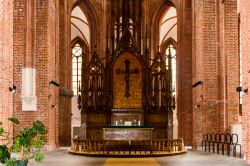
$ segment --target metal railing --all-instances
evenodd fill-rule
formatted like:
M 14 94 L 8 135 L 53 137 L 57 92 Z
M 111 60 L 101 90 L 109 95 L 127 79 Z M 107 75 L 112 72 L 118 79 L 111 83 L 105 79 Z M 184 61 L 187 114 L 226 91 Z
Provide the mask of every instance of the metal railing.
M 202 150 L 203 150 L 215 153 L 215 151 L 218 155 L 221 151 L 222 156 L 223 155 L 226 153 L 229 157 L 231 155 L 231 151 L 234 157 L 237 157 L 236 151 L 237 153 L 237 147 L 239 147 L 239 156 L 241 159 L 241 144 L 238 143 L 238 136 L 237 134 L 221 133 L 223 134 L 213 133 L 207 133 L 203 135 L 202 146 Z

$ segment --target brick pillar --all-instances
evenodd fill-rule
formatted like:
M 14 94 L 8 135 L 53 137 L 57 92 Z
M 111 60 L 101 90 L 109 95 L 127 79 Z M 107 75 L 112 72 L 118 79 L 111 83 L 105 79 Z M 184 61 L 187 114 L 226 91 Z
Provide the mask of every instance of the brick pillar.
M 227 118 L 228 123 L 226 127 L 226 128 L 230 128 L 230 126 L 239 123 L 239 94 L 240 93 L 236 92 L 236 89 L 239 85 L 239 65 L 238 44 L 238 23 L 237 4 L 237 0 L 228 0 L 224 2 L 224 15 L 225 19 L 224 28 L 225 26 L 224 35 L 224 53 L 226 57 L 226 90 L 227 97 L 226 95 L 227 115 L 228 113 Z M 220 103 L 224 104 L 223 100 L 218 102 Z
M 13 115 L 13 94 L 9 91 L 9 87 L 13 85 L 13 13 L 13 0 L 0 0 L 0 97 L 0 121 L 4 123 L 3 124 L 4 129 L 8 131 L 9 130 L 11 131 L 13 126 L 10 126 L 9 122 L 8 121 L 8 117 L 12 117 Z
M 209 0 L 203 1 L 201 0 L 193 2 L 193 9 L 194 13 L 193 18 L 194 23 L 193 30 L 193 64 L 192 75 L 193 83 L 199 81 L 203 81 L 203 85 L 193 88 L 193 106 L 201 106 L 198 108 L 193 107 L 193 120 L 194 132 L 193 130 L 194 138 L 194 144 L 200 144 L 202 139 L 202 134 L 209 132 L 226 132 L 231 125 L 239 123 L 238 116 L 239 118 L 239 103 L 238 95 L 235 90 L 239 83 L 238 53 L 237 12 L 236 0 L 230 0 L 223 3 L 215 0 Z
M 71 14 L 71 10 L 69 7 L 69 1 L 66 1 L 60 0 L 59 7 L 59 59 L 58 57 L 60 70 L 59 71 L 59 80 L 61 87 L 71 89 L 71 75 L 72 69 L 71 60 L 71 39 L 70 41 L 71 30 L 70 26 L 71 18 L 70 20 Z M 60 96 L 59 99 L 59 119 L 58 123 L 59 131 L 59 145 L 62 146 L 70 146 L 71 142 L 71 102 L 70 98 L 68 98 Z
M 48 48 L 47 47 L 48 55 L 48 62 L 47 69 L 48 73 L 47 78 L 48 76 L 48 82 L 44 84 L 48 84 L 51 80 L 57 81 L 58 83 L 59 79 L 59 27 L 59 23 L 58 25 L 59 19 L 59 0 L 55 0 L 55 1 L 49 3 L 48 6 L 48 19 L 47 23 L 48 31 L 48 38 L 47 42 Z M 58 112 L 59 114 L 59 108 L 58 104 L 59 100 L 59 88 L 55 86 L 50 84 L 48 88 L 48 95 L 51 96 L 48 102 L 48 107 L 47 118 L 49 130 L 48 131 L 48 143 L 52 149 L 59 146 L 59 117 Z M 54 105 L 55 107 L 52 106 Z
M 250 56 L 249 58 L 250 52 L 250 39 L 249 41 L 250 35 L 250 12 L 249 14 L 250 8 L 250 1 L 248 0 L 241 0 L 240 3 L 239 10 L 240 8 L 240 17 L 241 23 L 240 21 L 241 37 L 241 43 L 242 55 L 243 79 L 242 81 L 243 85 L 243 89 L 250 88 L 250 60 Z M 243 96 L 243 106 L 242 111 L 243 115 L 242 119 L 243 125 L 243 140 L 244 158 L 250 163 L 250 112 L 250 96 L 248 91 L 248 94 Z
M 195 83 L 198 81 L 203 81 L 204 79 L 204 56 L 203 58 L 204 50 L 204 32 L 202 28 L 199 27 L 204 24 L 204 15 L 203 11 L 204 9 L 203 2 L 204 1 L 201 0 L 197 1 L 193 1 L 193 33 L 193 41 L 192 70 L 192 82 Z M 199 85 L 199 86 L 192 88 L 193 94 L 193 131 L 194 135 L 193 136 L 193 148 L 195 148 L 200 145 L 204 128 L 204 123 L 203 125 L 205 106 L 203 99 L 203 84 Z
M 31 126 L 33 121 L 38 120 L 44 122 L 47 132 L 47 136 L 48 140 L 47 144 L 50 148 L 54 148 L 57 146 L 58 132 L 58 128 L 57 111 L 50 108 L 49 97 L 50 94 L 54 99 L 57 95 L 59 90 L 51 90 L 49 83 L 49 81 L 57 79 L 58 66 L 56 60 L 58 50 L 58 27 L 56 26 L 58 23 L 58 17 L 56 8 L 59 1 L 37 0 L 14 0 L 14 12 L 13 16 L 14 21 L 13 30 L 14 40 L 13 44 L 14 56 L 13 60 L 14 68 L 14 84 L 17 85 L 18 90 L 14 97 L 14 114 L 20 121 L 20 125 L 14 128 L 14 132 L 17 132 L 24 127 Z M 36 87 L 37 107 L 37 111 L 22 111 L 22 100 L 21 98 L 22 94 L 22 69 L 27 67 L 30 67 L 36 69 Z
M 193 123 L 192 100 L 192 4 L 190 0 L 181 0 L 176 5 L 177 9 L 178 31 L 177 29 L 178 36 L 177 61 L 177 105 L 178 127 L 178 137 L 184 138 L 185 145 L 192 145 L 193 135 Z

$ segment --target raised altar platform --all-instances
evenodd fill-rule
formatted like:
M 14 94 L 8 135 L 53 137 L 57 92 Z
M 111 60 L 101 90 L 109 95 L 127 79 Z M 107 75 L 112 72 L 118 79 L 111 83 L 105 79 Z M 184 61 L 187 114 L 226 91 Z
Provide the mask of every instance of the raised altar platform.
M 159 156 L 174 155 L 181 154 L 186 152 L 183 141 L 182 139 L 156 139 L 158 140 L 153 139 L 153 130 L 154 128 L 150 125 L 133 125 L 109 125 L 103 126 L 103 139 L 101 140 L 77 139 L 73 139 L 73 143 L 69 152 L 76 155 L 99 156 L 111 156 L 122 157 L 126 156 L 130 157 L 132 156 L 137 157 L 144 156 Z
M 132 126 L 126 125 L 108 125 L 103 127 L 103 140 L 152 140 L 153 136 L 153 127 L 149 125 L 130 125 Z

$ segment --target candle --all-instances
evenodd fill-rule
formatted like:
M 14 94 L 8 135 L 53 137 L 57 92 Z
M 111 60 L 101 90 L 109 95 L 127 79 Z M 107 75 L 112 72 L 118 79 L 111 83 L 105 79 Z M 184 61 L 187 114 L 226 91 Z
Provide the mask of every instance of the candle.
M 139 119 L 138 124 L 140 127 L 140 121 Z

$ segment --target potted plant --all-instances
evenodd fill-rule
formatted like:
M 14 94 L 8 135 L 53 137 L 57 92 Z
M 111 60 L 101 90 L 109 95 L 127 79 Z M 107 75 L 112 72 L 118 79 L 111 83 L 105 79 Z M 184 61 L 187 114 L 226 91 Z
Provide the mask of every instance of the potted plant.
M 4 164 L 8 166 L 15 166 L 16 162 L 14 158 L 11 158 L 11 151 L 12 147 L 11 146 L 11 142 L 13 139 L 12 135 L 10 131 L 6 131 L 3 129 L 2 122 L 0 122 L 0 138 L 3 144 L 0 145 L 0 163 Z M 19 120 L 17 118 L 14 117 L 7 119 L 14 124 L 19 124 Z
M 3 159 L 3 163 L 7 166 L 27 166 L 28 161 L 34 157 L 35 161 L 40 162 L 44 159 L 44 155 L 40 152 L 43 146 L 46 142 L 46 138 L 45 134 L 46 130 L 44 124 L 40 121 L 34 121 L 32 125 L 32 127 L 22 129 L 16 136 L 11 139 L 10 137 L 6 138 L 9 140 L 13 140 L 13 144 L 11 147 L 7 146 L 6 146 L 8 150 L 8 153 L 4 153 L 7 155 L 2 155 L 3 156 L 8 159 L 6 159 L 2 158 Z M 17 159 L 9 157 L 10 152 L 19 153 L 20 153 L 20 158 Z M 14 122 L 12 121 L 13 123 L 17 121 L 19 123 L 18 119 L 14 119 Z M 0 159 L 1 161 L 1 151 L 0 153 Z M 2 152 L 5 152 L 4 149 Z

